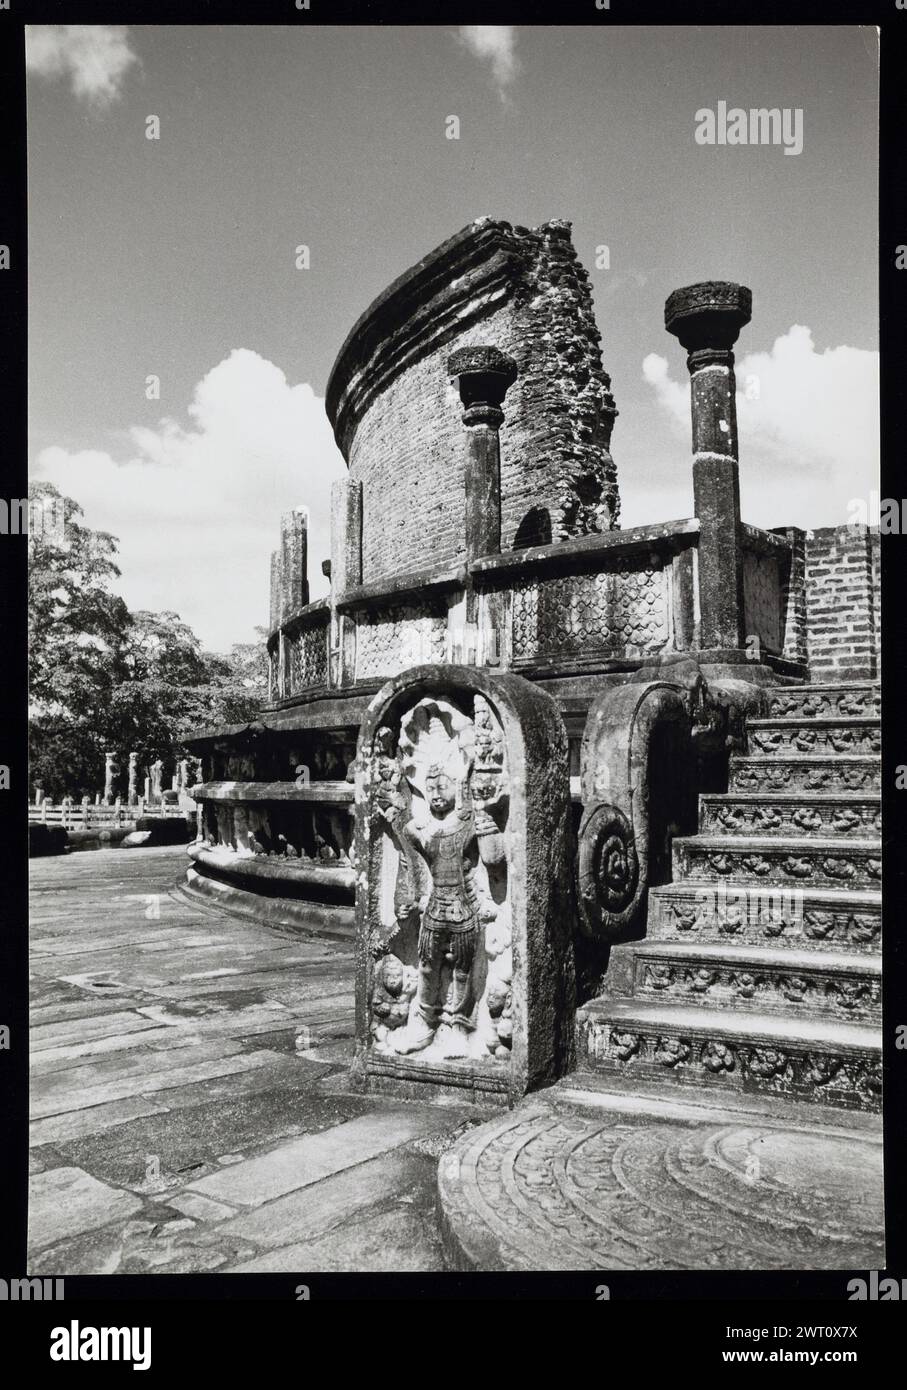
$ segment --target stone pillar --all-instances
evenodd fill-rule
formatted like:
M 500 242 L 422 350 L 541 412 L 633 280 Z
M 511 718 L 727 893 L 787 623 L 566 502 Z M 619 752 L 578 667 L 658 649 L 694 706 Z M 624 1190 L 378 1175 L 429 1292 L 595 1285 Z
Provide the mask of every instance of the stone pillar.
M 351 589 L 357 588 L 362 582 L 362 483 L 344 479 L 336 481 L 332 486 L 331 497 L 331 563 L 332 597 L 341 598 Z
M 111 752 L 105 752 L 105 781 L 103 799 L 103 804 L 109 805 L 113 799 L 113 785 L 114 779 L 119 770 L 116 760 L 115 754 Z
M 163 764 L 161 760 L 156 760 L 151 766 L 151 798 L 156 803 L 160 803 L 162 791 L 162 776 Z
M 130 806 L 135 804 L 138 795 L 137 778 L 137 770 L 138 754 L 135 752 L 131 752 L 128 758 L 128 784 L 127 801 Z
M 307 541 L 308 509 L 303 507 L 284 514 L 281 518 L 281 617 L 283 621 L 309 602 L 309 588 L 307 576 Z
M 269 632 L 273 631 L 279 626 L 281 619 L 282 586 L 281 567 L 281 553 L 278 549 L 271 553 L 270 574 L 270 613 Z
M 507 389 L 517 378 L 517 368 L 513 359 L 493 346 L 475 346 L 458 349 L 448 358 L 448 370 L 458 381 L 460 396 L 464 408 L 463 421 L 467 428 L 465 479 L 465 542 L 467 562 L 484 555 L 499 553 L 501 540 L 501 507 L 499 430 L 504 418 L 501 406 Z
M 337 605 L 349 591 L 360 586 L 363 581 L 362 556 L 362 530 L 363 516 L 361 483 L 343 479 L 333 483 L 331 497 L 331 592 L 332 615 L 331 632 L 331 683 L 337 685 L 347 685 L 355 679 L 355 653 L 356 633 L 355 618 L 338 612 Z
M 694 508 L 701 527 L 698 554 L 701 621 L 700 648 L 704 650 L 740 649 L 744 645 L 743 558 L 740 531 L 739 478 L 733 344 L 751 316 L 751 291 L 744 286 L 728 282 L 705 282 L 673 291 L 665 304 L 665 326 L 687 350 L 687 363 L 691 378 Z
M 143 799 L 144 803 L 150 803 L 151 795 L 151 778 L 147 775 L 144 780 L 143 795 Z
M 189 785 L 189 759 L 181 759 L 178 764 L 178 791 L 185 793 Z

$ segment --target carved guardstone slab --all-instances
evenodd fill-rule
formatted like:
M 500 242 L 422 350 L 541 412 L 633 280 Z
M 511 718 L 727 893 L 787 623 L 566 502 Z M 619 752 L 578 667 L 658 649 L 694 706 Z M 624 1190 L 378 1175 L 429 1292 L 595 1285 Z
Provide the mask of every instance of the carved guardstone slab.
M 518 675 L 449 665 L 416 667 L 388 682 L 372 701 L 360 733 L 356 775 L 354 860 L 356 873 L 357 986 L 357 1051 L 353 1077 L 363 1086 L 422 1096 L 429 1087 L 499 1104 L 555 1079 L 572 1065 L 575 988 L 571 927 L 574 911 L 570 858 L 570 813 L 566 730 L 555 701 Z

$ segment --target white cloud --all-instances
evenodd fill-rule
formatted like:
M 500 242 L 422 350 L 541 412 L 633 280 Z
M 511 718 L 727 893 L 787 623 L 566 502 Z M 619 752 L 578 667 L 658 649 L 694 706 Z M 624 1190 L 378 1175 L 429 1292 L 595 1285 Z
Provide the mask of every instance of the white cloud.
M 124 77 L 138 59 L 130 44 L 128 27 L 115 25 L 55 25 L 51 26 L 26 26 L 26 65 L 29 72 L 52 79 L 68 76 L 75 96 L 100 107 L 106 106 L 119 97 Z
M 458 40 L 481 60 L 490 64 L 495 84 L 503 101 L 506 97 L 506 90 L 516 75 L 519 66 L 515 51 L 516 41 L 516 30 L 514 26 L 500 25 L 460 25 L 458 29 Z
M 50 481 L 84 507 L 86 525 L 111 532 L 120 539 L 121 592 L 131 608 L 175 609 L 210 647 L 220 649 L 252 637 L 254 627 L 269 622 L 269 555 L 279 542 L 279 514 L 301 504 L 310 508 L 308 572 L 313 599 L 327 592 L 320 562 L 330 554 L 330 486 L 347 472 L 333 439 L 322 401 L 308 384 L 289 385 L 281 369 L 252 351 L 237 348 L 196 386 L 188 411 L 191 427 L 165 417 L 155 429 L 133 426 L 121 456 L 93 449 L 72 452 L 57 445 L 40 451 L 33 472 L 36 478 Z
M 795 324 L 765 352 L 749 353 L 736 365 L 738 430 L 741 461 L 741 495 L 744 520 L 763 526 L 798 525 L 805 528 L 842 524 L 850 518 L 847 503 L 854 497 L 868 497 L 878 486 L 880 445 L 879 424 L 879 360 L 877 352 L 842 345 L 817 353 L 810 328 Z M 690 428 L 690 385 L 673 380 L 666 359 L 653 352 L 642 362 L 643 377 L 655 391 L 656 399 L 688 439 Z

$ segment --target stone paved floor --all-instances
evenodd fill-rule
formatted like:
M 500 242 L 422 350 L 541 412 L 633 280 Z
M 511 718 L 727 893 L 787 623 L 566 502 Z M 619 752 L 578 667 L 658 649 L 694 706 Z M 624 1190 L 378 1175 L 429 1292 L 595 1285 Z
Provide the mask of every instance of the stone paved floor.
M 353 964 L 351 947 L 342 942 L 311 939 L 190 904 L 172 893 L 187 863 L 183 849 L 92 851 L 32 862 L 31 967 L 32 971 L 30 1273 L 46 1275 L 206 1271 L 434 1270 L 443 1267 L 434 1209 L 437 1153 L 481 1117 L 472 1108 L 393 1102 L 356 1095 L 345 1084 L 353 1037 Z
M 444 1268 L 435 1197 L 439 1154 L 448 1224 L 447 1258 L 462 1268 L 877 1268 L 883 1264 L 878 1118 L 803 1111 L 783 1119 L 753 1101 L 725 1113 L 725 1106 L 578 1090 L 575 1077 L 498 1115 L 467 1106 L 363 1097 L 346 1084 L 353 1037 L 353 964 L 350 944 L 292 933 L 189 903 L 173 893 L 186 863 L 182 849 L 92 851 L 32 862 L 32 1078 L 30 1272 L 36 1275 L 166 1272 L 435 1270 Z

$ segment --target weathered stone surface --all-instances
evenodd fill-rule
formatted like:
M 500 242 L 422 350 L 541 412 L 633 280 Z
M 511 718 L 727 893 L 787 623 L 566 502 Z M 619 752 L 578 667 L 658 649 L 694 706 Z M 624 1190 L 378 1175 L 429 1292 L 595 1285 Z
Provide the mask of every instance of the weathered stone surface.
M 365 1115 L 314 1135 L 308 1135 L 260 1156 L 239 1162 L 191 1184 L 189 1190 L 236 1206 L 255 1207 L 370 1159 L 447 1123 L 443 1113 L 414 1107 L 408 1110 L 390 1107 L 386 1111 Z
M 373 1078 L 458 1087 L 476 1096 L 489 1090 L 513 1097 L 562 1073 L 571 1061 L 570 1027 L 573 999 L 566 732 L 554 702 L 516 674 L 493 676 L 472 667 L 419 667 L 388 683 L 373 701 L 359 740 L 356 813 L 357 909 L 357 1073 L 365 1085 Z M 440 767 L 448 780 L 442 797 L 436 783 Z M 457 862 L 442 859 L 445 842 L 450 844 Z
M 874 1268 L 884 1263 L 881 1139 L 863 1132 L 775 1122 L 755 1114 L 694 1111 L 603 1095 L 581 1105 L 556 1090 L 545 1103 L 525 1102 L 510 1115 L 490 1122 L 462 1137 L 439 1162 L 438 1181 L 445 1249 L 450 1263 L 464 1270 L 823 1269 Z
M 29 1186 L 29 1242 L 38 1249 L 53 1240 L 58 1240 L 100 1227 L 132 1215 L 142 1206 L 139 1199 L 99 1181 L 83 1170 L 75 1167 L 57 1167 L 32 1177 Z
M 766 762 L 746 758 L 744 767 L 771 768 L 793 789 L 766 794 L 761 790 L 700 798 L 700 833 L 672 837 L 673 882 L 653 891 L 646 941 L 621 944 L 613 951 L 601 995 L 584 1006 L 578 1018 L 580 1065 L 635 1086 L 723 1088 L 774 1097 L 779 1103 L 818 1101 L 853 1109 L 877 1110 L 881 1100 L 881 960 L 878 953 L 881 873 L 881 824 L 879 799 L 850 791 L 852 764 L 863 773 L 878 742 L 878 719 L 866 714 L 828 715 L 853 708 L 851 688 L 788 688 L 783 692 L 758 692 L 762 705 L 770 701 L 787 716 L 747 719 L 746 738 Z M 856 704 L 862 712 L 875 707 L 873 694 L 860 687 Z M 803 791 L 821 773 L 821 794 Z M 835 762 L 827 757 L 838 742 L 846 753 Z M 633 794 L 646 793 L 645 780 L 639 777 Z
M 615 410 L 601 359 L 588 279 L 573 250 L 567 222 L 551 222 L 533 231 L 486 218 L 470 225 L 401 277 L 364 313 L 342 347 L 327 388 L 327 409 L 354 480 L 363 486 L 363 577 L 367 581 L 395 573 L 404 550 L 413 568 L 462 555 L 462 429 L 457 393 L 445 369 L 454 336 L 457 348 L 492 345 L 515 358 L 520 375 L 509 393 L 502 462 L 502 544 L 508 549 L 519 534 L 527 544 L 539 539 L 536 518 L 547 515 L 553 539 L 610 528 L 617 513 L 617 487 L 609 446 Z

